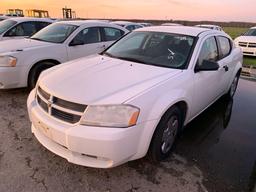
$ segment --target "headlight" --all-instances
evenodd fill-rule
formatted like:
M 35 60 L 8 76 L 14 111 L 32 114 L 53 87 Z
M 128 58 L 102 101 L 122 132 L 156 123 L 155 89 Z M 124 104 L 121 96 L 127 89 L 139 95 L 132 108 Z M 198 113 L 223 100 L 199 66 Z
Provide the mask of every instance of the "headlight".
M 109 127 L 113 127 L 124 128 L 132 126 L 136 124 L 138 119 L 139 113 L 140 110 L 136 107 L 129 105 L 100 105 L 98 106 L 88 106 L 85 112 L 84 116 L 81 121 L 82 126 L 83 125 L 92 126 Z
M 10 56 L 0 56 L 0 67 L 15 67 L 17 62 L 17 58 Z

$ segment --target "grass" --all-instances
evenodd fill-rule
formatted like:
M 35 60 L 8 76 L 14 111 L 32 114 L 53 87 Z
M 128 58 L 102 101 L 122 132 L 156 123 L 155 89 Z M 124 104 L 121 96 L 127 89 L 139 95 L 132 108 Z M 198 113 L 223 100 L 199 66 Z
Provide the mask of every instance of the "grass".
M 244 33 L 249 29 L 247 28 L 232 27 L 225 27 L 222 29 L 234 39 L 239 36 L 243 33 Z
M 251 65 L 256 67 L 256 57 L 246 57 L 248 56 L 244 57 L 244 64 L 247 65 Z
M 222 29 L 234 39 L 239 36 L 243 33 L 247 31 L 249 29 L 247 28 L 231 27 L 224 27 L 224 29 Z M 256 67 L 256 57 L 251 57 L 245 56 L 244 59 L 244 65 L 251 65 Z

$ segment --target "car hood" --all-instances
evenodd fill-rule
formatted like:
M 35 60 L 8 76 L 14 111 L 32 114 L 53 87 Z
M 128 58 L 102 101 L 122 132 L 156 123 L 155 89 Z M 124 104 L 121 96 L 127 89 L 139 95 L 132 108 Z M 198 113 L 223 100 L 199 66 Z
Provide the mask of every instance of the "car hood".
M 256 43 L 256 36 L 241 36 L 237 38 L 236 37 L 235 42 L 247 42 Z
M 36 40 L 34 40 L 26 38 L 21 38 L 23 39 L 12 39 L 8 40 L 0 41 L 0 53 L 15 52 L 19 51 L 18 52 L 27 50 L 28 49 L 32 49 L 36 47 L 39 47 L 53 45 L 50 43 L 44 42 Z
M 182 70 L 172 69 L 147 65 L 142 64 L 101 56 L 94 56 L 94 57 L 79 59 L 75 61 L 65 64 L 60 67 L 58 66 L 45 72 L 40 78 L 39 86 L 46 91 L 62 99 L 78 103 L 87 104 L 118 104 L 123 103 L 135 96 L 151 88 L 157 84 L 182 72 Z

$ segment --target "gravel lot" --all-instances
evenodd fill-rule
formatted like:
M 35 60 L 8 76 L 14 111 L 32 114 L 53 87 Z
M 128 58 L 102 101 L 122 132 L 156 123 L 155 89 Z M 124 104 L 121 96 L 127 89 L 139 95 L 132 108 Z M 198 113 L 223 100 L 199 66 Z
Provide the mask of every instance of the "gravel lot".
M 174 192 L 222 192 L 256 192 L 254 188 L 256 179 L 256 147 L 255 143 L 256 133 L 256 122 L 255 118 L 256 110 L 256 83 L 251 81 L 241 80 L 230 113 L 222 102 L 217 102 L 191 123 L 188 126 L 183 135 L 178 142 L 173 154 L 167 161 L 157 165 L 153 165 L 146 158 L 128 163 L 112 169 L 96 169 L 79 166 L 69 163 L 64 159 L 53 154 L 39 144 L 30 131 L 30 124 L 27 113 L 26 104 L 28 93 L 27 89 L 19 89 L 0 92 L 0 191 L 6 192 L 55 191 L 68 192 L 72 191 L 117 192 L 142 192 L 146 191 L 157 192 L 165 192 L 169 191 Z M 226 123 L 225 116 L 230 115 L 230 119 Z
M 1 129 L 0 136 L 0 191 L 8 192 L 51 191 L 59 191 L 63 192 L 68 191 L 83 191 L 108 192 L 115 191 L 119 192 L 160 191 L 165 191 L 180 192 L 184 191 L 195 192 L 202 192 L 206 190 L 202 183 L 203 179 L 202 172 L 193 164 L 189 163 L 182 157 L 174 154 L 170 159 L 158 165 L 152 165 L 146 158 L 141 160 L 130 162 L 119 167 L 108 170 L 88 168 L 68 163 L 66 160 L 59 157 L 50 152 L 40 145 L 31 133 L 26 107 L 26 101 L 28 94 L 27 89 L 15 89 L 17 90 L 0 91 L 0 125 Z

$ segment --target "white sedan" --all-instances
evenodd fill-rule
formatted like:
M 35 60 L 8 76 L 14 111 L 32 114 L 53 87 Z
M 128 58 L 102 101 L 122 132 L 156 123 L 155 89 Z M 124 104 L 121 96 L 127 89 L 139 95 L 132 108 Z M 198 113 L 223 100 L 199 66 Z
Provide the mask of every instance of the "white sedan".
M 111 22 L 111 23 L 122 27 L 130 31 L 132 31 L 139 28 L 143 28 L 144 26 L 140 24 L 127 21 L 113 21 L 115 22 Z
M 241 47 L 242 50 L 244 55 L 251 56 L 256 56 L 256 27 L 251 27 L 247 32 L 242 35 L 238 37 L 234 40 L 236 45 L 240 47 Z
M 105 22 L 95 21 L 63 21 L 61 22 L 57 22 L 45 28 L 30 38 L 14 40 L 8 40 L 0 42 L 0 89 L 5 89 L 30 86 L 28 87 L 32 88 L 35 86 L 39 75 L 42 71 L 55 65 L 68 61 L 93 54 L 99 53 L 101 52 L 115 41 L 129 31 L 125 29 Z
M 219 26 L 215 25 L 203 24 L 199 24 L 201 25 L 196 25 L 196 27 L 206 28 L 214 30 L 223 31 L 223 29 Z
M 5 21 L 0 22 L 0 41 L 12 39 L 17 39 L 31 36 L 45 27 L 54 22 L 54 21 L 50 19 L 44 18 L 17 17 L 13 17 L 11 18 L 3 20 Z
M 135 159 L 141 158 L 147 154 L 155 161 L 161 161 L 169 156 L 173 145 L 178 135 L 188 123 L 223 95 L 231 97 L 235 94 L 242 66 L 242 54 L 240 49 L 233 46 L 232 39 L 223 32 L 193 27 L 171 27 L 150 27 L 139 29 L 129 34 L 114 44 L 100 55 L 74 61 L 47 70 L 41 74 L 36 88 L 30 93 L 27 103 L 29 115 L 32 125 L 32 131 L 39 142 L 49 150 L 73 163 L 85 166 L 103 168 L 110 168 Z

